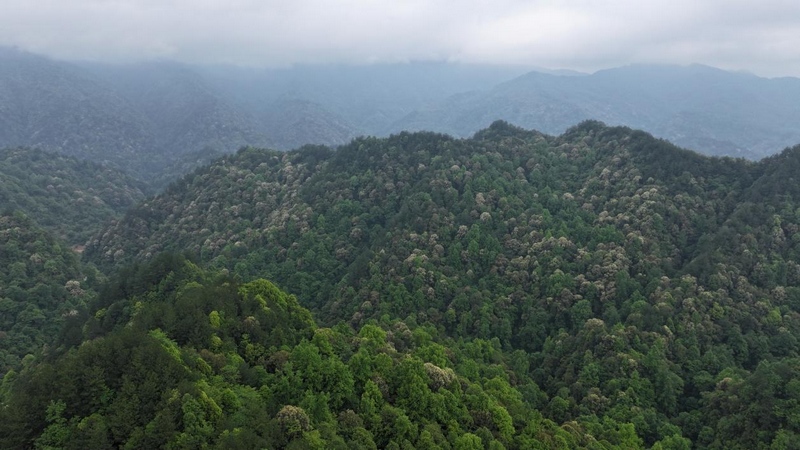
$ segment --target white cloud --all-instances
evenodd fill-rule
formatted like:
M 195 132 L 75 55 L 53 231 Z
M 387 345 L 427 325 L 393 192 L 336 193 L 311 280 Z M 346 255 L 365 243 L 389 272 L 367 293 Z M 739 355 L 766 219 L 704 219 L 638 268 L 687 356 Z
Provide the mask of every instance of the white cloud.
M 327 62 L 361 63 L 423 59 L 440 59 L 473 62 L 510 63 L 589 70 L 637 62 L 702 63 L 733 69 L 743 69 L 766 75 L 800 75 L 800 2 L 779 0 L 667 0 L 556 1 L 488 0 L 438 1 L 406 0 L 298 0 L 294 1 L 232 0 L 223 1 L 201 0 L 0 0 L 0 43 L 65 59 L 132 60 L 163 58 L 192 62 L 268 65 Z

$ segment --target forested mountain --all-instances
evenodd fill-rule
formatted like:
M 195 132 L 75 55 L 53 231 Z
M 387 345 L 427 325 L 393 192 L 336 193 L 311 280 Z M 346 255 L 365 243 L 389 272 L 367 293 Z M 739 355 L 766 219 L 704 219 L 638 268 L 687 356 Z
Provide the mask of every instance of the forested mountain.
M 301 66 L 284 69 L 253 69 L 232 67 L 198 66 L 162 62 L 136 65 L 84 64 L 80 66 L 114 88 L 163 128 L 163 134 L 198 140 L 186 143 L 178 141 L 178 147 L 197 148 L 202 144 L 232 152 L 245 144 L 287 150 L 307 144 L 341 145 L 362 134 L 385 135 L 393 123 L 417 108 L 459 92 L 487 88 L 525 72 L 521 67 L 477 66 L 437 63 L 392 64 L 356 67 L 340 66 Z M 205 127 L 195 126 L 188 127 L 179 120 L 185 117 L 205 117 Z M 206 136 L 201 132 L 217 127 L 218 137 Z M 163 147 L 169 151 L 177 145 L 165 141 Z
M 0 124 L 0 147 L 15 147 L 20 146 L 35 147 L 100 162 L 108 162 L 120 167 L 127 161 L 139 162 L 153 155 L 145 150 L 153 148 L 153 139 L 147 118 L 137 111 L 110 87 L 104 85 L 76 67 L 27 53 L 0 47 Z
M 555 138 L 498 122 L 467 140 L 428 133 L 402 133 L 386 139 L 361 138 L 335 151 L 320 146 L 284 153 L 246 148 L 197 171 L 130 211 L 124 219 L 92 240 L 84 256 L 106 268 L 148 259 L 164 251 L 189 251 L 206 263 L 248 279 L 268 277 L 308 306 L 325 325 L 344 322 L 357 329 L 378 320 L 400 319 L 409 327 L 420 325 L 460 343 L 489 342 L 506 366 L 510 382 L 526 403 L 563 427 L 578 427 L 596 439 L 602 428 L 631 424 L 644 446 L 658 448 L 696 448 L 784 448 L 798 439 L 800 364 L 800 277 L 796 172 L 800 165 L 800 146 L 759 162 L 703 157 L 641 132 L 588 121 Z M 455 374 L 476 373 L 461 366 Z M 505 441 L 510 448 L 529 448 Z
M 0 374 L 5 375 L 9 369 L 17 368 L 25 355 L 39 352 L 57 335 L 65 319 L 77 314 L 93 293 L 84 275 L 91 275 L 92 271 L 82 272 L 76 255 L 51 235 L 20 213 L 10 215 L 0 213 Z
M 360 135 L 384 136 L 405 130 L 427 130 L 467 137 L 498 119 L 552 134 L 560 134 L 585 118 L 639 128 L 701 153 L 758 159 L 800 141 L 800 80 L 793 78 L 767 79 L 700 66 L 634 66 L 605 70 L 589 75 L 566 72 L 530 71 L 523 67 L 512 67 L 420 62 L 358 66 L 301 66 L 279 69 L 195 66 L 166 61 L 123 65 L 60 62 L 3 47 L 0 53 L 0 147 L 26 146 L 65 153 L 120 168 L 160 188 L 192 168 L 210 161 L 209 156 L 234 152 L 243 145 L 288 150 L 307 144 L 341 145 Z
M 241 109 L 194 69 L 180 64 L 163 62 L 120 66 L 95 64 L 80 66 L 116 91 L 152 123 L 151 132 L 155 140 L 154 145 L 160 152 L 179 155 L 187 152 L 211 148 L 221 153 L 233 151 L 244 145 L 275 147 L 275 143 L 264 132 L 264 128 L 252 114 Z
M 435 328 L 395 321 L 364 325 L 355 331 L 345 325 L 321 329 L 294 296 L 287 295 L 265 279 L 242 283 L 226 274 L 205 272 L 179 257 L 164 254 L 152 263 L 125 270 L 98 297 L 84 326 L 74 323 L 66 330 L 53 357 L 4 379 L 5 403 L 0 412 L 0 444 L 5 448 L 208 448 L 231 449 L 276 448 L 356 449 L 445 448 L 455 449 L 552 448 L 635 448 L 641 445 L 632 425 L 609 420 L 558 425 L 533 408 L 546 398 L 525 374 L 528 363 L 518 358 L 518 369 L 512 370 L 496 342 L 474 340 L 467 342 L 443 339 Z M 686 442 L 677 437 L 665 440 L 665 444 Z
M 268 129 L 267 134 L 273 137 L 279 144 L 276 148 L 285 149 L 294 149 L 309 144 L 341 145 L 347 143 L 355 137 L 363 133 L 342 117 L 327 110 L 319 104 L 304 100 L 285 98 L 277 101 L 269 108 L 261 111 L 261 117 Z
M 530 70 L 520 66 L 454 64 L 430 62 L 413 62 L 404 64 L 379 64 L 359 66 L 333 65 L 296 66 L 284 69 L 239 69 L 228 67 L 196 67 L 212 84 L 248 109 L 256 112 L 273 110 L 283 102 L 309 102 L 347 124 L 360 134 L 375 135 L 387 135 L 396 121 L 431 102 L 441 101 L 454 94 L 478 90 L 486 90 L 499 83 L 510 80 Z M 331 144 L 336 142 L 308 141 L 303 143 Z M 294 145 L 283 145 L 279 149 L 294 149 Z
M 143 184 L 124 173 L 96 163 L 38 149 L 0 149 L 0 375 L 11 369 L 19 369 L 20 363 L 28 354 L 37 355 L 47 348 L 58 334 L 65 320 L 79 320 L 78 313 L 85 310 L 87 300 L 93 297 L 96 284 L 97 270 L 80 266 L 79 255 L 87 239 L 145 197 Z
M 5 213 L 22 211 L 39 225 L 71 245 L 82 245 L 113 218 L 121 216 L 126 210 L 144 198 L 146 189 L 143 183 L 132 179 L 129 175 L 99 164 L 37 149 L 17 148 L 13 149 L 0 149 L 0 206 Z
M 9 49 L 0 49 L 0 118 L 4 125 L 0 131 L 0 146 L 24 146 L 62 153 L 123 169 L 130 174 L 149 181 L 161 181 L 165 175 L 171 180 L 183 173 L 178 171 L 187 163 L 202 158 L 202 154 L 212 151 L 218 154 L 234 150 L 243 145 L 273 145 L 258 129 L 255 119 L 229 105 L 205 85 L 201 77 L 190 70 L 170 65 L 132 66 L 117 70 L 79 66 Z
M 392 126 L 393 130 L 432 130 L 466 137 L 497 119 L 506 120 L 516 125 L 559 135 L 575 123 L 590 119 L 642 129 L 680 145 L 706 154 L 736 156 L 759 159 L 800 141 L 800 130 L 795 126 L 800 120 L 800 80 L 793 78 L 766 79 L 743 73 L 734 73 L 699 65 L 685 66 L 631 66 L 599 71 L 587 76 L 568 76 L 533 72 L 499 85 L 488 91 L 459 94 L 414 112 Z
M 266 70 L 195 66 L 164 62 L 118 65 L 91 63 L 67 63 L 8 48 L 0 48 L 0 120 L 4 125 L 0 131 L 0 147 L 33 147 L 67 154 L 120 168 L 159 187 L 200 163 L 208 163 L 207 155 L 229 153 L 247 145 L 287 150 L 306 144 L 342 145 L 357 135 L 379 132 L 408 113 L 430 101 L 441 100 L 464 89 L 488 88 L 522 73 L 522 68 L 436 64 L 381 65 L 365 67 L 319 67 Z

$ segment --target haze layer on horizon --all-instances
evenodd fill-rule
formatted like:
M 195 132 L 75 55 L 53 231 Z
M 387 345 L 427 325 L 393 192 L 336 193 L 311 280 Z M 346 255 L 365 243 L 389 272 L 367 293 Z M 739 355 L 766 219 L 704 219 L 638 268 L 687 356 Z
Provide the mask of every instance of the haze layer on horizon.
M 435 61 L 532 66 L 589 72 L 604 68 L 641 63 L 678 64 L 700 63 L 725 69 L 747 71 L 763 76 L 800 76 L 800 2 L 781 0 L 760 1 L 748 0 L 656 0 L 649 2 L 627 0 L 591 1 L 581 0 L 547 1 L 499 0 L 422 1 L 358 0 L 301 0 L 290 2 L 254 0 L 67 0 L 40 0 L 29 2 L 0 0 L 0 44 L 61 59 L 118 62 L 165 60 L 204 64 L 228 64 L 261 67 L 283 67 L 300 64 L 361 64 L 418 61 Z

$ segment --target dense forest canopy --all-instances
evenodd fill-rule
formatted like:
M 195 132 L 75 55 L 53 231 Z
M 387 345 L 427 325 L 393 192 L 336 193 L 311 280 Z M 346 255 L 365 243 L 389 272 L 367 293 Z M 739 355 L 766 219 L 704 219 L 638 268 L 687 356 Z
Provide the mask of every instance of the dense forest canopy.
M 119 171 L 95 163 L 37 149 L 23 148 L 0 149 L 0 206 L 4 212 L 20 211 L 36 221 L 40 225 L 72 245 L 82 245 L 111 219 L 122 215 L 126 210 L 145 198 L 146 185 Z
M 51 343 L 53 336 L 57 335 L 65 319 L 77 314 L 92 296 L 91 283 L 85 276 L 93 273 L 82 269 L 75 254 L 61 242 L 42 229 L 21 213 L 9 215 L 0 214 L 0 373 L 5 374 L 8 370 L 18 367 L 22 358 Z
M 632 426 L 608 421 L 562 427 L 543 417 L 511 382 L 515 375 L 502 362 L 503 354 L 492 341 L 438 342 L 437 330 L 396 321 L 365 325 L 356 331 L 348 327 L 319 328 L 299 302 L 264 279 L 242 284 L 226 274 L 205 272 L 180 257 L 164 255 L 151 264 L 124 272 L 101 293 L 82 332 L 85 343 L 75 348 L 62 341 L 59 358 L 22 371 L 14 383 L 2 412 L 1 441 L 4 448 L 19 448 L 33 445 L 37 448 L 340 448 L 434 448 L 479 449 L 572 447 L 590 445 L 606 448 L 631 448 L 641 443 Z M 526 387 L 537 398 L 544 397 L 532 383 Z
M 643 132 L 589 121 L 554 137 L 498 122 L 467 140 L 431 133 L 402 133 L 386 138 L 360 138 L 335 150 L 311 145 L 288 153 L 246 148 L 199 169 L 136 206 L 89 241 L 82 260 L 113 276 L 63 328 L 53 345 L 3 379 L 1 421 L 7 447 L 408 448 L 472 449 L 531 448 L 792 448 L 800 439 L 800 223 L 799 146 L 758 162 L 700 156 Z M 160 361 L 156 371 L 144 361 Z

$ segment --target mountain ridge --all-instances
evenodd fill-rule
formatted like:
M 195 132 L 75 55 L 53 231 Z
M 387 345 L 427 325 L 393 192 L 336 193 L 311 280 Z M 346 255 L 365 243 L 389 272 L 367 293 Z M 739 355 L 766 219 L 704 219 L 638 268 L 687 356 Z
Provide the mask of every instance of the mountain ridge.
M 425 448 L 650 448 L 783 448 L 797 441 L 800 390 L 800 212 L 791 180 L 800 165 L 800 145 L 756 163 L 740 158 L 703 156 L 642 131 L 585 120 L 557 137 L 499 121 L 465 139 L 432 132 L 403 132 L 386 138 L 360 137 L 341 147 L 308 146 L 287 152 L 246 147 L 191 172 L 92 237 L 82 260 L 113 275 L 92 301 L 69 321 L 52 349 L 26 358 L 20 374 L 10 372 L 0 385 L 0 442 L 7 446 L 157 447 L 190 443 L 218 448 Z
M 496 86 L 486 92 L 451 98 L 396 123 L 394 129 L 445 131 L 458 136 L 467 136 L 497 119 L 557 135 L 581 120 L 600 120 L 611 124 L 643 129 L 655 135 L 704 153 L 759 159 L 800 141 L 800 133 L 788 130 L 800 111 L 790 99 L 800 93 L 800 80 L 794 78 L 766 79 L 700 65 L 682 66 L 635 65 L 599 71 L 589 75 L 568 77 L 532 72 Z
M 245 145 L 287 150 L 307 144 L 341 145 L 360 135 L 385 136 L 405 130 L 429 130 L 466 138 L 498 119 L 557 135 L 586 118 L 640 129 L 708 154 L 740 156 L 756 160 L 800 141 L 800 107 L 800 81 L 794 78 L 768 79 L 701 66 L 635 66 L 610 69 L 590 74 L 564 74 L 557 71 L 523 73 L 523 68 L 421 63 L 403 65 L 298 67 L 277 70 L 195 66 L 166 62 L 119 65 L 57 61 L 5 48 L 0 54 L 4 70 L 0 70 L 0 117 L 7 126 L 0 133 L 0 146 L 33 146 L 86 158 L 128 171 L 160 187 L 198 162 L 194 155 L 230 153 Z

